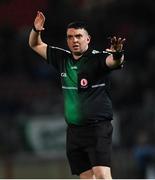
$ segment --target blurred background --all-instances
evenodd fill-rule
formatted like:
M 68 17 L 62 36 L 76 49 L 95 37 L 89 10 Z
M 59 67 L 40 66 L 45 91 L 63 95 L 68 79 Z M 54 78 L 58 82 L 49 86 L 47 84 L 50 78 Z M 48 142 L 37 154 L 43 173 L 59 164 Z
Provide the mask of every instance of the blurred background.
M 28 45 L 28 38 L 37 10 L 43 11 L 46 17 L 45 30 L 42 35 L 43 40 L 51 45 L 66 48 L 65 30 L 68 23 L 75 20 L 82 20 L 87 21 L 90 26 L 93 44 L 91 45 L 98 50 L 104 50 L 109 46 L 108 37 L 114 35 L 126 38 L 125 51 L 126 62 L 123 69 L 116 71 L 111 74 L 112 86 L 112 93 L 114 112 L 114 119 L 113 123 L 114 129 L 113 139 L 112 168 L 113 178 L 155 178 L 155 85 L 154 80 L 155 70 L 155 24 L 154 20 L 155 14 L 155 0 L 65 0 L 34 0 L 36 1 L 28 0 L 24 1 L 18 0 L 0 0 L 0 178 L 63 178 L 78 178 L 71 175 L 65 152 L 65 133 L 66 125 L 63 118 L 63 99 L 58 76 L 54 69 L 43 62 L 41 58 L 30 49 Z

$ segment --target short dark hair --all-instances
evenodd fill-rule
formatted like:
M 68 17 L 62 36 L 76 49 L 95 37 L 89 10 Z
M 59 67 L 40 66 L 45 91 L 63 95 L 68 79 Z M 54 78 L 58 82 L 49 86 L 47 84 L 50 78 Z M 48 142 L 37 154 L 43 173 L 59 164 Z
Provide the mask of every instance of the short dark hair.
M 70 23 L 69 23 L 67 27 L 67 29 L 72 28 L 78 29 L 82 29 L 86 30 L 89 35 L 89 31 L 88 24 L 82 21 L 75 21 Z

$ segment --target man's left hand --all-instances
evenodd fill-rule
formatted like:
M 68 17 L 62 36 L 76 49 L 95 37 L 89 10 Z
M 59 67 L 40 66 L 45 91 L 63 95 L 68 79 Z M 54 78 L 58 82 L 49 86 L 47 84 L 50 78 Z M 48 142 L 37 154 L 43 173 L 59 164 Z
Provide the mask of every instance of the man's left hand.
M 124 38 L 123 39 L 119 37 L 118 39 L 115 35 L 114 37 L 110 38 L 110 42 L 111 44 L 109 49 L 106 49 L 106 51 L 110 53 L 117 52 L 121 52 L 123 49 L 124 42 L 127 40 Z

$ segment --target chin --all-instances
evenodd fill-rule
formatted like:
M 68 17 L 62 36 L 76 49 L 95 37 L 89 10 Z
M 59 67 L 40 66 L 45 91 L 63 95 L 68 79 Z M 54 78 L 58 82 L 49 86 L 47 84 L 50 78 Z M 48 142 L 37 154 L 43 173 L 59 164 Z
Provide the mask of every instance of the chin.
M 83 53 L 75 51 L 72 53 L 77 56 L 81 56 Z

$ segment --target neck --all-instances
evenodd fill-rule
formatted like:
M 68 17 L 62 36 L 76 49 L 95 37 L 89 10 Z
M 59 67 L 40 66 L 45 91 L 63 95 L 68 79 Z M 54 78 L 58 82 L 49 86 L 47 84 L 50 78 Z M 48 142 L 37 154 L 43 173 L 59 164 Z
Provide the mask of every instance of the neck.
M 75 60 L 78 60 L 81 56 L 82 58 L 82 55 L 88 50 L 88 46 L 82 53 L 73 53 L 73 56 Z
M 77 60 L 84 54 L 78 55 L 73 54 L 74 59 Z

